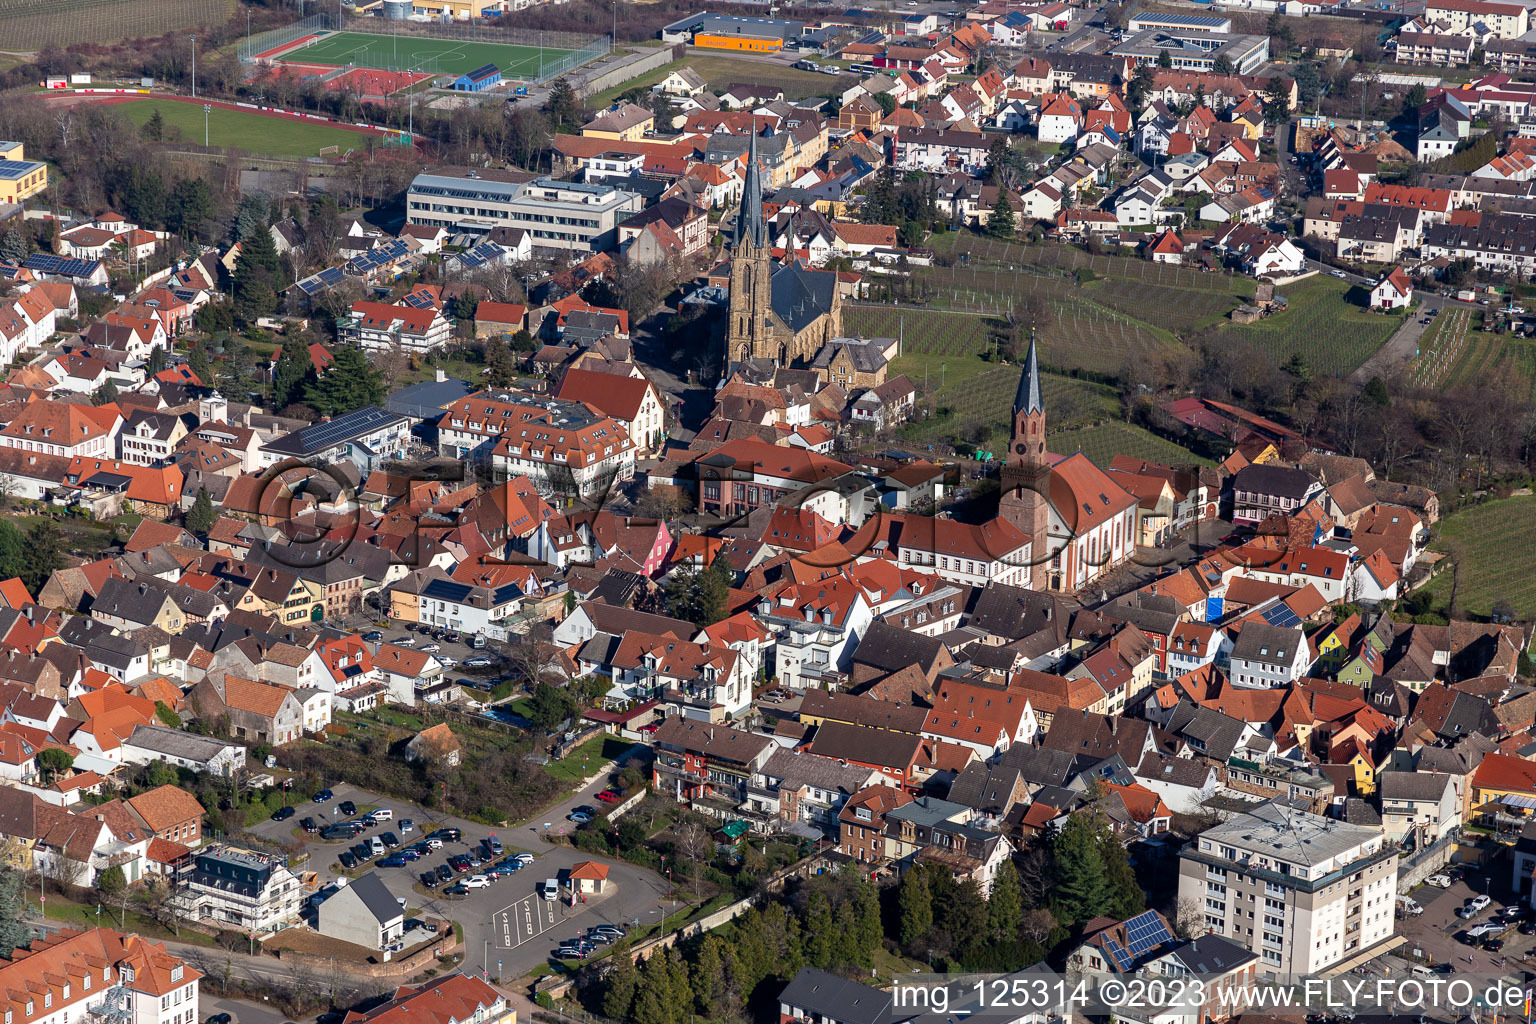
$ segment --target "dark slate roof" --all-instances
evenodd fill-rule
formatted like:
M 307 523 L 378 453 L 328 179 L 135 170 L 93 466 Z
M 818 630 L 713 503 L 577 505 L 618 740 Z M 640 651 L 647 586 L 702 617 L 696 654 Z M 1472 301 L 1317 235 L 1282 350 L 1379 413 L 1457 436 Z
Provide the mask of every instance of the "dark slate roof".
M 912 664 L 924 668 L 931 666 L 944 645 L 938 638 L 929 637 L 876 620 L 870 624 L 865 634 L 858 642 L 853 658 L 853 663 L 870 666 L 891 673 Z
M 776 269 L 771 277 L 771 304 L 774 311 L 789 327 L 792 332 L 798 333 L 821 317 L 831 314 L 837 287 L 837 275 L 832 272 L 810 270 L 795 260 Z
M 441 416 L 445 408 L 458 400 L 476 392 L 478 388 L 466 381 L 455 378 L 450 378 L 445 382 L 422 381 L 392 393 L 387 397 L 384 407 L 388 412 L 418 420 L 434 419 Z
M 964 805 L 987 813 L 998 814 L 1006 812 L 1021 775 L 1019 768 L 1000 764 L 991 768 L 981 761 L 972 761 L 954 780 L 947 798 L 951 802 Z
M 1257 959 L 1257 955 L 1237 943 L 1218 935 L 1204 935 L 1174 949 L 1170 954 L 1177 957 L 1196 977 L 1224 974 Z
M 1044 412 L 1044 404 L 1038 362 L 1036 344 L 1032 336 L 1028 352 L 1025 367 L 1021 375 L 1013 406 L 1014 415 L 1022 412 Z
M 1017 768 L 1027 782 L 1038 785 L 1063 786 L 1074 776 L 1074 755 L 1065 752 L 1017 745 L 1012 747 L 1003 755 L 1000 765 Z
M 1050 628 L 1064 629 L 1066 620 L 1075 609 L 1056 596 L 1009 585 L 989 583 L 978 595 L 969 624 L 975 628 L 999 636 L 1020 639 Z
M 837 1021 L 841 1024 L 883 1024 L 892 1018 L 892 996 L 888 993 L 812 967 L 803 967 L 781 992 L 778 999 L 780 1004 L 807 1011 L 809 1016 Z
M 1299 500 L 1316 481 L 1311 475 L 1302 470 L 1286 466 L 1270 464 L 1252 464 L 1243 468 L 1235 475 L 1232 486 L 1235 490 L 1270 495 L 1289 497 Z
M 1451 783 L 1450 775 L 1431 772 L 1389 771 L 1380 774 L 1377 779 L 1382 799 L 1438 800 L 1443 796 L 1446 786 Z
M 402 916 L 403 911 L 392 894 L 375 872 L 369 872 L 350 883 L 348 887 L 358 896 L 364 906 L 376 919 L 380 924 L 386 924 Z

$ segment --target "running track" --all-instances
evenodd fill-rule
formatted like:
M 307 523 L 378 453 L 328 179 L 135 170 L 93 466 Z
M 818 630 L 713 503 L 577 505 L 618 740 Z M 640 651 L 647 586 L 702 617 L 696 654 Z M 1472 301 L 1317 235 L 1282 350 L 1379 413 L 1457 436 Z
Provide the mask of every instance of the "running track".
M 322 115 L 308 115 L 269 107 L 259 108 L 254 105 L 245 106 L 234 102 L 203 99 L 174 94 L 146 93 L 118 94 L 95 94 L 72 91 L 67 93 L 56 92 L 43 94 L 47 100 L 61 101 L 66 105 L 82 102 L 91 102 L 111 105 L 146 100 L 166 100 L 200 105 L 206 103 L 214 107 L 304 123 L 327 125 L 361 134 L 382 137 L 393 133 L 384 129 L 329 118 Z

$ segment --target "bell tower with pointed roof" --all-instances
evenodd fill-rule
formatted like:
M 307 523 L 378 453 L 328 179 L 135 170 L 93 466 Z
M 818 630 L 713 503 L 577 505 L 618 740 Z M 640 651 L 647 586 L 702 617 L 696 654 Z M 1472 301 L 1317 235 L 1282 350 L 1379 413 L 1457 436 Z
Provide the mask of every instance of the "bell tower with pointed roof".
M 1013 423 L 1009 449 L 1001 474 L 1000 517 L 1031 538 L 1032 563 L 1028 568 L 1030 590 L 1048 589 L 1049 502 L 1051 469 L 1045 448 L 1046 420 L 1036 343 L 1032 338 L 1013 405 Z
M 749 141 L 742 199 L 737 217 L 733 252 L 731 260 L 729 310 L 727 330 L 727 364 L 756 357 L 766 357 L 781 361 L 779 347 L 774 341 L 771 321 L 773 264 L 771 250 L 766 243 L 761 179 L 755 126 Z

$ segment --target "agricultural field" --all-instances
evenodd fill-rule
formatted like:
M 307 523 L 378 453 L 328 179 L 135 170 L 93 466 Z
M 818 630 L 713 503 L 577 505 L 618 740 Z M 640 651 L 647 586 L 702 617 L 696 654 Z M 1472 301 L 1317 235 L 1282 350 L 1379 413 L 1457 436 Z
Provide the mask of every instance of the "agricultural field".
M 1418 356 L 1410 363 L 1410 374 L 1415 385 L 1432 389 L 1447 385 L 1462 369 L 1470 354 L 1469 344 L 1472 340 L 1468 333 L 1472 325 L 1472 311 L 1465 308 L 1447 307 L 1437 318 L 1435 323 L 1420 339 Z
M 532 79 L 539 76 L 541 64 L 555 62 L 570 55 L 570 50 L 490 42 L 431 38 L 411 35 L 401 37 L 357 32 L 335 32 L 297 49 L 285 52 L 277 59 L 284 62 L 340 66 L 351 64 L 360 67 L 394 69 L 421 69 L 438 73 L 458 75 L 489 64 L 496 65 L 507 79 Z
M 1493 501 L 1455 513 L 1437 524 L 1437 536 L 1432 546 L 1459 560 L 1458 602 L 1465 613 L 1488 616 L 1497 601 L 1509 604 L 1517 618 L 1528 620 L 1536 617 L 1536 549 L 1526 541 L 1536 530 L 1536 497 L 1526 496 Z M 1446 568 L 1426 588 L 1442 603 L 1450 600 L 1453 574 Z
M 1298 353 L 1304 357 L 1313 373 L 1345 376 L 1354 370 L 1383 345 L 1401 323 L 1401 317 L 1367 312 L 1362 306 L 1346 298 L 1351 287 L 1330 277 L 1316 276 L 1281 292 L 1289 301 L 1289 309 L 1250 325 L 1230 325 L 1221 329 L 1222 338 L 1248 340 L 1271 354 L 1279 365 Z
M 204 25 L 221 25 L 234 15 L 235 0 L 156 0 L 152 3 L 117 0 L 0 0 L 0 49 L 12 52 L 28 52 L 87 43 L 110 44 L 124 39 L 157 37 L 171 31 L 191 32 Z
M 1099 280 L 1082 289 L 1096 303 L 1182 336 L 1215 326 L 1224 321 L 1237 306 L 1252 298 L 1252 281 L 1245 290 L 1241 279 L 1227 278 L 1233 287 L 1228 291 L 1192 288 L 1119 278 Z
M 364 134 L 325 124 L 304 122 L 215 106 L 207 115 L 209 146 L 238 148 L 247 152 L 279 156 L 304 157 L 317 156 L 322 148 L 336 146 L 343 153 L 350 149 L 366 149 L 370 139 Z M 168 142 L 173 131 L 179 131 L 180 140 L 201 145 L 204 139 L 204 114 L 200 104 L 166 100 L 136 100 L 116 105 L 134 124 L 144 125 L 158 110 L 166 126 Z
M 1201 458 L 1179 445 L 1135 425 L 1119 421 L 1060 431 L 1048 430 L 1047 446 L 1054 453 L 1065 455 L 1081 452 L 1100 468 L 1107 468 L 1117 454 L 1171 465 L 1209 464 L 1209 460 Z

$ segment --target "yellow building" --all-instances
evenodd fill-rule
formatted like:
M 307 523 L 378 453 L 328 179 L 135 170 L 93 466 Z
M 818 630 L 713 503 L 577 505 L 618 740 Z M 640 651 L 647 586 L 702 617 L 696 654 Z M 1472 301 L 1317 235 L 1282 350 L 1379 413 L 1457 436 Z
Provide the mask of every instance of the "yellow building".
M 652 111 L 633 103 L 625 102 L 601 113 L 581 129 L 582 137 L 628 142 L 641 141 L 654 127 L 654 115 Z
M 6 141 L 0 143 L 0 203 L 16 203 L 45 190 L 48 185 L 48 169 L 46 163 L 25 160 L 23 143 Z
M 784 40 L 778 36 L 759 36 L 728 34 L 696 33 L 693 39 L 694 45 L 701 48 L 710 48 L 752 53 L 772 53 L 782 51 Z
M 412 7 L 413 14 L 440 17 L 445 10 L 454 20 L 465 20 L 482 17 L 485 11 L 501 11 L 501 0 L 415 0 Z

